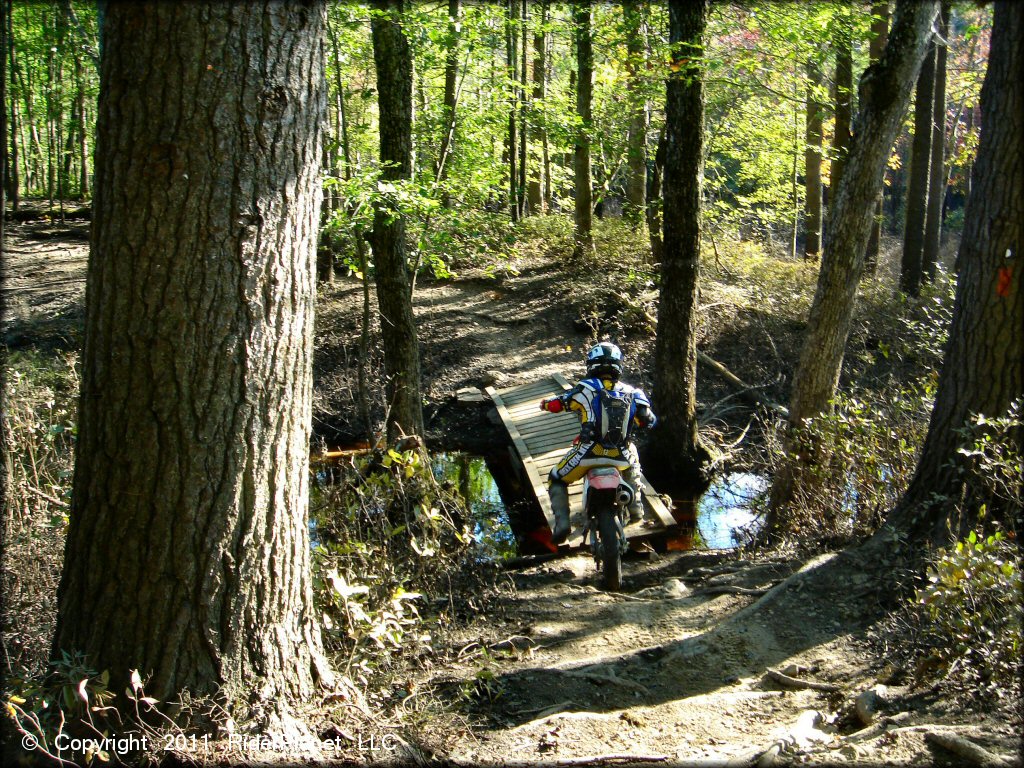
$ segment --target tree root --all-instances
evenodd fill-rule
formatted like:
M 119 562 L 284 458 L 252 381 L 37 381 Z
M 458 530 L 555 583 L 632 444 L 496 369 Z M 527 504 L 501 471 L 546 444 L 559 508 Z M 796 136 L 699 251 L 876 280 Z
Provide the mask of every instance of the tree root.
M 963 759 L 971 765 L 982 766 L 1006 766 L 1012 764 L 1012 758 L 1008 759 L 995 754 L 967 739 L 954 733 L 936 730 L 926 730 L 923 737 L 927 743 L 939 746 Z
M 686 597 L 693 597 L 706 595 L 729 594 L 733 594 L 759 596 L 766 594 L 770 588 L 750 588 L 733 585 L 714 585 L 696 590 Z
M 559 673 L 571 677 L 587 680 L 600 684 L 608 683 L 632 689 L 640 692 L 646 695 L 650 695 L 650 690 L 641 684 L 631 680 L 619 678 L 612 674 L 604 675 L 596 673 L 591 673 L 575 670 L 565 670 L 555 669 Z
M 804 680 L 786 675 L 776 670 L 768 669 L 762 677 L 762 682 L 769 681 L 790 689 L 807 689 L 828 692 L 836 692 L 841 690 L 839 686 L 831 684 Z
M 574 711 L 570 712 L 563 711 L 531 720 L 518 726 L 509 730 L 508 733 L 515 733 L 535 726 L 546 725 L 557 720 L 615 720 L 619 718 L 618 714 L 583 712 Z

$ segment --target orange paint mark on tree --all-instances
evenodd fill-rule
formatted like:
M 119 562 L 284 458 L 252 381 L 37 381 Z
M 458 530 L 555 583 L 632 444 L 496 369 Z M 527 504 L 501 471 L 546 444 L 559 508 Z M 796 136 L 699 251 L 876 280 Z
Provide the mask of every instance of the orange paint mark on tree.
M 1012 281 L 1013 269 L 1012 265 L 1011 266 L 999 267 L 997 280 L 996 293 L 1000 297 L 1005 298 L 1009 296 Z

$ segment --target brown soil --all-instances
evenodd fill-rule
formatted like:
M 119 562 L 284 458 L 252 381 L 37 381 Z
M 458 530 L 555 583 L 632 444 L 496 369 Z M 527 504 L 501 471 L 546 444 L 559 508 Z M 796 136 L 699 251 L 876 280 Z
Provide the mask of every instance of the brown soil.
M 965 758 L 950 751 L 950 734 L 1003 756 L 1016 755 L 1016 723 L 964 709 L 934 690 L 880 689 L 879 711 L 869 726 L 855 715 L 854 698 L 897 675 L 869 650 L 868 633 L 881 614 L 868 572 L 880 566 L 835 554 L 807 561 L 746 557 L 727 550 L 649 555 L 625 563 L 625 591 L 615 595 L 597 591 L 593 560 L 580 555 L 529 567 L 514 574 L 515 589 L 504 603 L 458 628 L 446 653 L 406 686 L 414 694 L 401 708 L 414 713 L 417 695 L 448 703 L 435 720 L 413 727 L 407 756 L 458 764 L 655 765 L 698 763 L 707 765 L 834 764 L 961 764 Z M 538 263 L 520 265 L 520 274 L 495 281 L 470 273 L 452 281 L 421 284 L 415 293 L 431 439 L 434 444 L 486 445 L 505 439 L 482 405 L 456 403 L 456 390 L 485 383 L 516 384 L 555 370 L 576 376 L 582 349 L 593 336 L 577 327 L 575 286 L 563 276 Z M 3 332 L 9 348 L 52 345 L 73 348 L 79 344 L 87 246 L 75 229 L 36 222 L 9 226 L 5 263 Z M 361 296 L 359 282 L 346 278 L 322 290 L 318 320 L 315 417 L 319 436 L 335 444 L 360 433 L 354 418 L 355 365 Z M 775 356 L 745 355 L 730 346 L 707 350 L 753 382 L 764 383 L 791 358 L 799 328 L 774 335 Z M 705 378 L 700 397 L 707 404 L 728 395 L 725 385 Z M 650 334 L 638 333 L 630 350 L 640 359 L 649 350 Z M 633 379 L 644 385 L 645 367 L 640 365 Z M 768 679 L 769 670 L 781 671 L 789 678 Z M 800 686 L 822 684 L 828 691 Z

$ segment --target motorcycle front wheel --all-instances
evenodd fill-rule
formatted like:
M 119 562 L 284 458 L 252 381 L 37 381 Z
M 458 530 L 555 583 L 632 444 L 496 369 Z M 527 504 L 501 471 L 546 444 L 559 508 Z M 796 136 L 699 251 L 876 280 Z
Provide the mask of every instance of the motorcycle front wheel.
M 615 510 L 612 505 L 600 510 L 598 516 L 599 548 L 601 563 L 601 587 L 608 591 L 617 591 L 621 588 L 622 578 L 622 564 Z

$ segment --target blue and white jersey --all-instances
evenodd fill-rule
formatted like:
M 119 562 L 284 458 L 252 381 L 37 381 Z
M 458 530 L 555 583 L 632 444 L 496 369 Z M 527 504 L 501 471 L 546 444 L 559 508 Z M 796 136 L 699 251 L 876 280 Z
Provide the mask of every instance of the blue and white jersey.
M 595 440 L 608 445 L 624 445 L 629 440 L 635 425 L 645 426 L 654 424 L 654 416 L 650 409 L 650 401 L 643 391 L 624 383 L 595 377 L 582 380 L 563 397 L 567 407 L 578 414 L 581 424 L 581 439 L 586 440 Z M 638 408 L 646 420 L 642 425 L 638 420 Z

